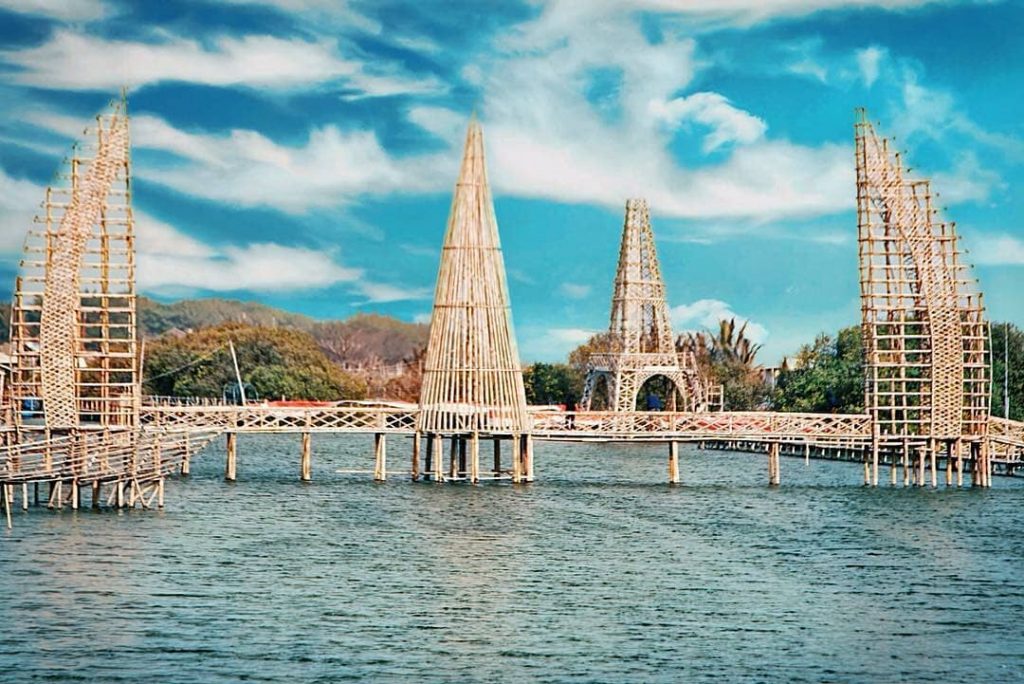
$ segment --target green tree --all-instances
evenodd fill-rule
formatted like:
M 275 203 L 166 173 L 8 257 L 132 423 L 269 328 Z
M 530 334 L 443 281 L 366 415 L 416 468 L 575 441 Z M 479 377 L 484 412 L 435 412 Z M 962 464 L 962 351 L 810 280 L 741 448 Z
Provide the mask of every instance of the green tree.
M 679 337 L 676 344 L 678 350 L 687 355 L 692 354 L 703 376 L 723 387 L 723 409 L 728 410 L 753 410 L 763 408 L 769 400 L 769 389 L 764 381 L 762 367 L 756 363 L 756 356 L 761 346 L 752 342 L 746 335 L 747 322 L 737 326 L 735 319 L 721 320 L 718 330 L 713 334 L 707 331 L 686 334 Z
M 578 401 L 583 379 L 578 371 L 572 366 L 565 364 L 534 363 L 524 369 L 523 375 L 526 392 L 527 402 L 532 405 L 563 404 L 570 397 Z
M 1024 420 L 1024 332 L 1014 324 L 1004 323 L 992 323 L 991 328 L 992 397 L 991 408 L 992 415 L 1004 417 L 1004 403 L 1005 389 L 1008 379 L 1009 397 L 1009 417 L 1014 420 Z M 1009 373 L 1005 373 L 1007 356 Z
M 146 392 L 162 395 L 220 397 L 225 387 L 237 382 L 228 346 L 230 341 L 234 344 L 243 381 L 251 384 L 260 397 L 318 400 L 333 400 L 363 398 L 366 394 L 366 386 L 363 381 L 344 372 L 327 358 L 310 334 L 293 329 L 256 327 L 236 324 L 230 324 L 202 330 L 182 337 L 165 336 L 147 344 L 145 366 Z
M 773 408 L 780 411 L 808 412 L 859 413 L 864 411 L 864 377 L 862 338 L 859 326 L 851 326 L 841 330 L 834 338 L 822 332 L 812 344 L 803 346 L 797 354 L 792 368 L 783 368 L 778 377 L 772 399 Z

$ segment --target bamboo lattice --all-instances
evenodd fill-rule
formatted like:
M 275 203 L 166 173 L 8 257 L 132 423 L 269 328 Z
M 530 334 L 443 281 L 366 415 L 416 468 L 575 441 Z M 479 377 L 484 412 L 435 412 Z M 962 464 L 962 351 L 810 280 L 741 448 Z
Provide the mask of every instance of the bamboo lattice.
M 137 411 L 137 368 L 133 218 L 131 206 L 129 134 L 126 106 L 124 99 L 116 102 L 86 131 L 88 142 L 75 146 L 55 184 L 47 188 L 42 215 L 35 218 L 37 227 L 29 232 L 15 289 L 11 323 L 12 352 L 16 360 L 10 390 L 17 407 L 25 400 L 41 400 L 46 428 L 60 430 L 76 428 L 84 421 L 102 426 L 134 425 Z M 16 420 L 21 421 L 21 411 L 15 411 Z
M 908 177 L 899 154 L 890 150 L 889 141 L 878 136 L 862 109 L 855 124 L 861 299 L 866 372 L 866 407 L 874 419 L 876 441 L 882 444 L 916 442 L 934 450 L 934 441 L 985 436 L 988 424 L 989 388 L 988 335 L 982 298 L 968 265 L 962 262 L 954 223 L 938 220 L 930 181 Z
M 519 433 L 527 428 L 525 390 L 513 327 L 507 284 L 496 219 L 487 177 L 481 125 L 475 120 L 469 124 L 460 174 L 456 186 L 442 251 L 425 360 L 420 401 L 419 430 L 431 433 L 459 434 L 480 431 Z
M 600 380 L 605 380 L 608 393 L 608 406 L 615 411 L 634 411 L 638 394 L 646 381 L 659 375 L 668 379 L 683 402 L 679 409 L 703 411 L 708 409 L 709 387 L 698 371 L 692 354 L 680 358 L 676 348 L 646 200 L 630 199 L 627 204 L 612 301 L 607 350 L 591 355 L 581 404 L 587 410 L 591 406 Z

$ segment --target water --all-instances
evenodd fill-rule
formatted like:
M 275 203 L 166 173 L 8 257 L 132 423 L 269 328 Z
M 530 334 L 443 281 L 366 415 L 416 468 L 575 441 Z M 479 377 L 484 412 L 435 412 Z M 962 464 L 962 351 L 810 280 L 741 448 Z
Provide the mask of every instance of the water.
M 765 456 L 682 449 L 683 487 L 664 485 L 666 447 L 537 444 L 537 483 L 529 486 L 415 484 L 397 473 L 384 485 L 340 470 L 373 468 L 369 437 L 314 437 L 314 484 L 297 483 L 299 436 L 239 438 L 239 482 L 222 482 L 223 452 L 213 447 L 193 463 L 193 477 L 169 483 L 165 512 L 16 511 L 14 529 L 0 537 L 0 680 L 7 681 L 525 681 L 589 682 L 594 681 L 1010 681 L 1024 679 L 1024 523 L 1021 483 L 998 478 L 991 490 L 863 489 L 858 465 L 782 459 L 782 488 L 768 489 Z M 391 467 L 406 463 L 410 443 L 389 441 Z

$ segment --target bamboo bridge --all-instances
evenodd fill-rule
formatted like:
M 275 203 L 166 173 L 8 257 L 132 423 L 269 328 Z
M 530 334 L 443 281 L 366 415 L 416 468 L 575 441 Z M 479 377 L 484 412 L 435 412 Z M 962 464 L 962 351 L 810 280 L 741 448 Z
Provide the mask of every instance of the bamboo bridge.
M 92 506 L 163 506 L 165 478 L 174 473 L 188 474 L 192 457 L 216 437 L 227 437 L 226 479 L 235 480 L 238 433 L 300 433 L 299 478 L 312 478 L 312 434 L 345 433 L 374 435 L 374 479 L 387 479 L 387 437 L 411 437 L 412 479 L 479 482 L 481 442 L 494 444 L 492 475 L 517 483 L 533 481 L 535 440 L 654 442 L 667 444 L 668 482 L 680 482 L 678 444 L 690 442 L 766 452 L 769 485 L 780 484 L 780 453 L 843 454 L 863 462 L 865 485 L 878 485 L 880 467 L 890 465 L 893 485 L 902 466 L 904 484 L 935 485 L 944 468 L 946 485 L 963 484 L 966 464 L 973 485 L 990 486 L 992 473 L 1013 473 L 1024 452 L 1024 424 L 990 416 L 989 330 L 980 293 L 959 248 L 955 225 L 939 220 L 928 181 L 907 176 L 901 161 L 860 110 L 855 124 L 859 266 L 866 379 L 863 415 L 721 411 L 721 389 L 703 374 L 693 355 L 676 351 L 647 203 L 635 198 L 627 202 L 606 345 L 591 357 L 580 411 L 553 411 L 527 406 L 502 254 L 487 174 L 481 125 L 470 122 L 441 255 L 419 404 L 405 406 L 367 403 L 323 406 L 201 405 L 144 397 L 141 388 L 143 347 L 137 338 L 135 252 L 127 104 L 123 97 L 95 120 L 88 139 L 74 149 L 28 235 L 12 304 L 11 329 L 13 366 L 4 384 L 0 489 L 8 523 L 19 492 L 23 508 L 40 501 L 41 484 L 49 507 L 80 506 L 82 488 L 90 488 Z M 642 386 L 653 378 L 663 378 L 670 386 L 670 411 L 644 412 L 634 410 Z M 608 411 L 589 410 L 600 397 Z M 41 401 L 41 412 L 21 410 Z

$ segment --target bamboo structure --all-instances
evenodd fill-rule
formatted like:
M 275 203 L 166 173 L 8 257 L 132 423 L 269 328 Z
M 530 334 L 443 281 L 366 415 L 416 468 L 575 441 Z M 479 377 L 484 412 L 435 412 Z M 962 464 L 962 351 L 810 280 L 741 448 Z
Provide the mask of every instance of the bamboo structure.
M 591 355 L 581 403 L 584 410 L 589 410 L 602 379 L 607 389 L 608 408 L 618 412 L 631 412 L 635 410 L 637 397 L 645 382 L 657 376 L 665 377 L 674 388 L 673 397 L 681 400 L 683 405 L 670 407 L 683 410 L 706 411 L 709 405 L 710 387 L 698 370 L 693 354 L 679 355 L 676 351 L 664 286 L 656 251 L 647 202 L 642 199 L 629 199 L 626 203 L 626 213 L 613 292 L 607 346 L 604 350 Z
M 78 428 L 83 421 L 103 426 L 131 426 L 137 423 L 139 376 L 136 339 L 135 258 L 130 176 L 129 135 L 126 102 L 122 97 L 86 131 L 92 142 L 76 146 L 54 185 L 47 188 L 42 214 L 28 235 L 20 274 L 16 281 L 11 319 L 12 356 L 16 357 L 9 390 L 17 408 L 26 400 L 41 401 L 45 427 L 52 431 Z M 20 428 L 24 427 L 20 410 L 13 411 Z
M 468 127 L 462 164 L 455 190 L 441 257 L 424 366 L 417 427 L 422 433 L 464 435 L 480 432 L 520 433 L 528 429 L 524 383 L 513 327 L 507 284 L 497 225 L 486 171 L 482 128 L 474 119 Z
M 873 421 L 873 440 L 877 448 L 918 448 L 931 455 L 955 442 L 986 440 L 989 421 L 989 383 L 988 334 L 982 298 L 968 265 L 962 261 L 955 224 L 939 220 L 930 181 L 909 176 L 898 153 L 890 150 L 890 141 L 878 136 L 863 109 L 858 111 L 855 125 L 858 227 L 863 338 L 866 370 L 865 405 Z

